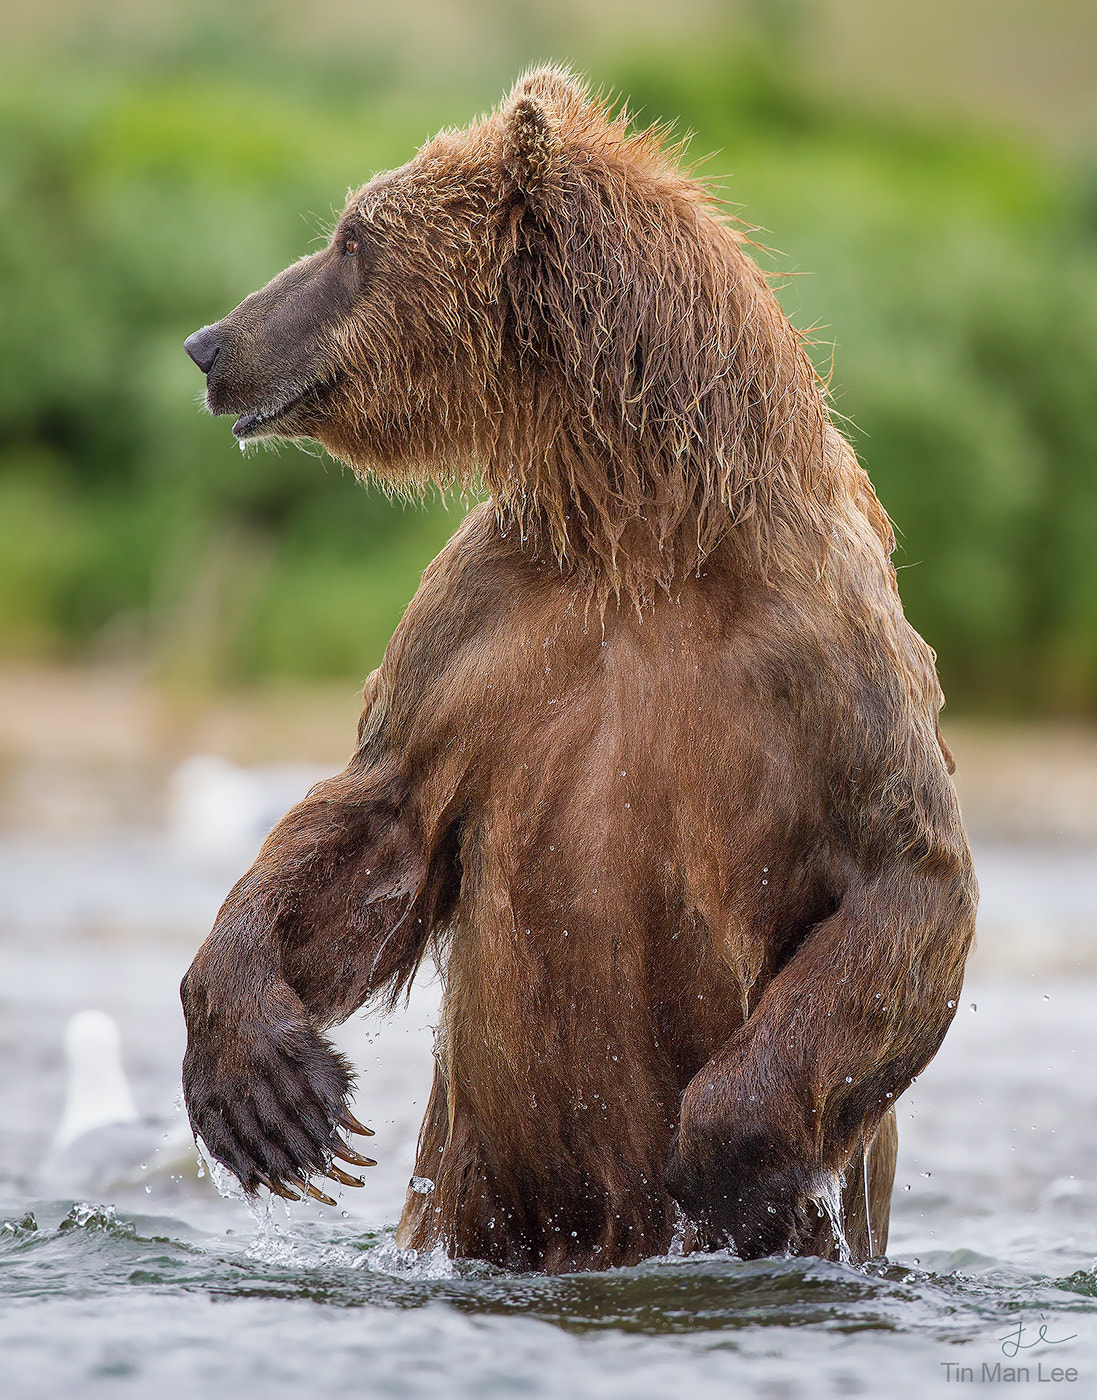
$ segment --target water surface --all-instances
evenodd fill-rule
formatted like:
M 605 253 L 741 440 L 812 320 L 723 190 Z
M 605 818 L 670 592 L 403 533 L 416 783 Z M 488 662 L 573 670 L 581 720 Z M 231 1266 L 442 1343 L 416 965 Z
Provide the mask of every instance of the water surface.
M 4 1396 L 303 1397 L 337 1386 L 353 1394 L 410 1397 L 916 1396 L 952 1394 L 968 1366 L 976 1384 L 1027 1367 L 1016 1388 L 1035 1394 L 1097 1395 L 1097 1091 L 1091 1069 L 1097 1049 L 1097 983 L 1082 942 L 1094 929 L 1091 855 L 990 850 L 981 863 L 989 916 L 956 1023 L 939 1057 L 899 1103 L 901 1150 L 889 1259 L 857 1270 L 815 1260 L 740 1261 L 724 1255 L 652 1260 L 634 1268 L 552 1278 L 401 1255 L 391 1243 L 429 1083 L 436 988 L 417 988 L 406 1011 L 385 1024 L 357 1017 L 339 1036 L 362 1073 L 356 1112 L 375 1126 L 378 1165 L 362 1192 L 343 1191 L 336 1209 L 305 1203 L 252 1217 L 239 1202 L 223 1200 L 186 1164 L 150 1160 L 110 1190 L 89 1196 L 49 1189 L 40 1171 L 64 1092 L 60 1031 L 72 1010 L 98 1005 L 118 1018 L 138 1105 L 171 1126 L 183 1038 L 175 988 L 233 873 L 189 865 L 155 836 L 108 832 L 99 842 L 0 842 L 0 1371 Z M 1039 971 L 1041 937 L 1058 951 L 1046 976 Z M 1044 1379 L 1071 1366 L 1077 1381 Z

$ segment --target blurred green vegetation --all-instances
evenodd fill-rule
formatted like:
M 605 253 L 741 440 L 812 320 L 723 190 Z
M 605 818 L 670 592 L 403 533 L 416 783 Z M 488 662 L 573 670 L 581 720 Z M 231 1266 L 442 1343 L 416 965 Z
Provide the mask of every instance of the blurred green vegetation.
M 376 662 L 423 568 L 459 520 L 460 501 L 408 509 L 358 485 L 334 463 L 288 446 L 239 454 L 227 426 L 198 410 L 202 379 L 180 349 L 185 334 L 220 315 L 300 253 L 318 245 L 347 188 L 406 158 L 437 125 L 463 122 L 499 96 L 483 74 L 440 91 L 358 64 L 255 47 L 242 63 L 239 44 L 197 27 L 193 42 L 135 64 L 57 56 L 4 71 L 0 94 L 0 657 L 142 659 L 181 682 L 228 685 L 276 677 L 360 677 Z M 1097 194 L 1093 173 L 941 119 L 920 124 L 818 94 L 776 37 L 764 44 L 718 39 L 700 49 L 625 56 L 595 77 L 627 94 L 645 118 L 670 117 L 696 133 L 691 149 L 731 202 L 780 252 L 762 252 L 795 324 L 814 329 L 814 349 L 856 446 L 899 530 L 901 583 L 910 618 L 936 648 L 952 706 L 969 710 L 1091 714 L 1097 711 Z

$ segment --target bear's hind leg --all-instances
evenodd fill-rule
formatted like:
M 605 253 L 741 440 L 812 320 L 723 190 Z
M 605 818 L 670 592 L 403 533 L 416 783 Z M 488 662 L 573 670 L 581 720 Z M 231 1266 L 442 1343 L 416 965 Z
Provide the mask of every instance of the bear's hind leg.
M 414 1172 L 407 1194 L 396 1235 L 397 1248 L 428 1252 L 438 1244 L 442 1234 L 442 1211 L 439 1188 L 442 1160 L 449 1134 L 449 1111 L 446 1081 L 441 1065 L 436 1063 L 430 1096 L 419 1135 Z
M 846 1236 L 852 1263 L 858 1263 L 885 1255 L 888 1242 L 890 1207 L 898 1144 L 898 1136 L 895 1109 L 890 1109 L 881 1120 L 874 1136 L 862 1154 L 857 1154 L 847 1170 L 843 1191 L 843 1209 Z

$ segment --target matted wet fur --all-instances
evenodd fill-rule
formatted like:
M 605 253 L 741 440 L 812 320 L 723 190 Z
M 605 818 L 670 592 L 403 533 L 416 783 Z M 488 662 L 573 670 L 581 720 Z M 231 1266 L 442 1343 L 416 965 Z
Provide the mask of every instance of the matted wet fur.
M 941 698 L 930 650 L 904 621 L 891 562 L 892 532 L 868 481 L 828 416 L 816 373 L 740 235 L 658 132 L 634 133 L 567 73 L 543 68 L 523 78 L 498 110 L 466 131 L 441 133 L 404 167 L 352 194 L 332 241 L 188 341 L 215 412 L 237 412 L 237 436 L 307 436 L 390 487 L 483 480 L 489 492 L 430 568 L 367 688 L 357 748 L 344 773 L 319 785 L 273 831 L 184 979 L 187 1102 L 196 1133 L 248 1189 L 298 1190 L 356 1155 L 342 1145 L 352 1073 L 322 1034 L 372 999 L 397 998 L 429 949 L 445 978 L 436 1070 L 415 1170 L 434 1190 L 410 1193 L 397 1236 L 401 1245 L 550 1271 L 624 1264 L 668 1250 L 680 1205 L 687 1248 L 837 1253 L 826 1205 L 842 1199 L 853 1258 L 884 1250 L 894 1158 L 894 1100 L 935 1053 L 953 1015 L 974 922 L 975 884 L 937 721 Z

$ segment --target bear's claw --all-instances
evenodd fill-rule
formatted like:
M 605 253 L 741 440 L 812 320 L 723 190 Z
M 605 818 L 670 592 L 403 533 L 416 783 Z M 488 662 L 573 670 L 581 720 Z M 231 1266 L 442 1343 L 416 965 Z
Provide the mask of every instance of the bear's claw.
M 337 1202 L 332 1198 L 321 1191 L 311 1183 L 298 1176 L 291 1175 L 286 1178 L 287 1182 L 300 1193 L 301 1197 L 305 1196 L 331 1206 L 335 1206 Z M 279 1191 L 275 1194 L 284 1194 Z
M 335 1157 L 354 1166 L 365 1167 L 376 1166 L 377 1162 L 358 1153 L 348 1146 L 340 1142 L 338 1147 L 332 1150 Z
M 273 1194 L 287 1200 L 298 1201 L 301 1197 L 277 1182 L 270 1179 L 265 1176 L 259 1175 L 257 1178 L 260 1184 L 265 1186 Z
M 364 1186 L 364 1181 L 344 1172 L 332 1163 L 328 1168 L 326 1174 L 329 1178 L 334 1180 L 345 1186 L 360 1187 Z
M 371 1137 L 376 1134 L 371 1128 L 361 1125 L 345 1107 L 338 1116 L 338 1120 L 341 1126 L 350 1131 L 363 1136 Z

